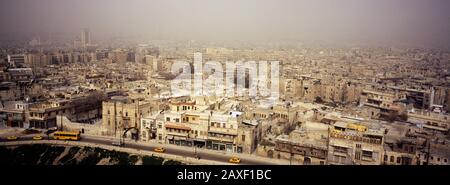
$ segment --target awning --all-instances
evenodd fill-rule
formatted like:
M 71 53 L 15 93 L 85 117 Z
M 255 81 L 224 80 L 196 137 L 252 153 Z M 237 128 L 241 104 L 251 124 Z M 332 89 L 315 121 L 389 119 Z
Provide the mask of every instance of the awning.
M 177 140 L 183 140 L 183 141 L 187 139 L 184 137 L 174 136 L 174 139 Z
M 339 144 L 332 144 L 332 146 L 335 146 L 345 148 L 349 148 L 351 147 Z
M 206 140 L 204 139 L 196 138 L 191 139 L 194 141 L 202 142 L 206 142 Z
M 214 133 L 224 135 L 233 135 L 234 136 L 238 134 L 236 133 L 224 132 L 212 130 L 207 131 L 210 133 Z

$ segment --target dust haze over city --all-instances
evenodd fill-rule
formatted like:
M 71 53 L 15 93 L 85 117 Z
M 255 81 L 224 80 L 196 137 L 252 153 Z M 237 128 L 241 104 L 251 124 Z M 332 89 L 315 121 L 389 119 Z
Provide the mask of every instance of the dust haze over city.
M 158 0 L 1 0 L 0 5 L 0 128 L 0 164 L 45 165 L 218 165 L 226 171 L 228 165 L 447 165 L 450 155 L 450 1 L 444 0 Z M 246 177 L 270 181 L 271 175 L 282 172 L 257 169 Z M 189 180 L 194 173 L 187 170 L 168 173 L 178 180 Z M 210 181 L 207 170 L 204 181 Z
M 143 38 L 156 39 L 198 40 L 209 41 L 271 41 L 286 40 L 343 44 L 362 43 L 407 45 L 431 47 L 447 47 L 450 40 L 449 36 L 450 30 L 450 14 L 447 10 L 450 2 L 443 0 L 396 0 L 392 1 L 388 0 L 375 1 L 371 0 L 346 0 L 342 1 L 322 0 L 317 1 L 299 0 L 250 0 L 246 1 L 226 0 L 207 1 L 203 0 L 182 1 L 178 0 L 152 0 L 148 1 L 138 0 L 129 1 L 113 0 L 80 1 L 62 0 L 41 0 L 37 1 L 29 0 L 7 0 L 1 2 L 0 22 L 5 25 L 1 31 L 3 39 L 7 39 L 10 35 L 21 34 L 31 35 L 41 33 L 45 36 L 50 32 L 57 33 L 79 33 L 75 30 L 87 27 L 91 29 L 93 36 L 100 38 L 139 36 Z

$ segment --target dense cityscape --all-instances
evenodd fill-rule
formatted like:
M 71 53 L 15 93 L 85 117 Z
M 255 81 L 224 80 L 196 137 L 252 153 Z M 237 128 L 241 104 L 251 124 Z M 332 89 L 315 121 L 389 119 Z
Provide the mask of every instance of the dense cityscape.
M 81 39 L 57 49 L 33 39 L 23 48 L 2 48 L 1 97 L 1 122 L 5 135 L 15 135 L 9 130 L 35 129 L 42 130 L 53 129 L 65 131 L 81 131 L 87 135 L 134 139 L 143 143 L 154 143 L 202 148 L 231 153 L 242 153 L 277 159 L 284 159 L 306 164 L 448 164 L 450 149 L 448 145 L 450 98 L 450 53 L 443 51 L 397 48 L 369 48 L 355 47 L 338 49 L 319 47 L 306 48 L 294 45 L 285 47 L 243 48 L 203 47 L 203 44 L 192 41 L 174 43 L 138 44 L 125 47 L 118 46 L 102 47 L 91 42 L 89 29 L 81 31 Z M 217 60 L 224 64 L 226 60 L 276 60 L 281 62 L 280 80 L 280 96 L 277 101 L 260 96 L 255 97 L 243 96 L 234 97 L 190 96 L 172 97 L 169 84 L 174 78 L 170 66 L 176 60 L 193 61 L 194 53 L 203 52 L 203 59 Z
M 156 156 L 186 164 L 283 164 L 318 165 L 450 165 L 450 50 L 441 48 L 359 44 L 331 45 L 290 40 L 285 41 L 233 42 L 219 42 L 190 39 L 141 39 L 122 37 L 107 40 L 95 38 L 99 34 L 88 27 L 79 27 L 73 34 L 63 35 L 57 33 L 35 34 L 17 39 L 2 39 L 0 46 L 0 146 L 8 148 L 12 146 L 33 144 L 68 145 L 80 147 L 96 147 L 139 155 L 135 160 L 129 163 L 142 164 L 140 156 Z M 187 80 L 190 86 L 194 86 L 194 79 L 202 79 L 220 90 L 242 90 L 246 93 L 229 96 L 222 94 L 205 95 L 190 89 L 187 94 L 179 95 L 174 93 L 173 84 L 181 74 L 188 74 L 181 80 Z M 243 74 L 220 83 L 227 74 L 239 73 L 240 67 L 224 67 L 237 61 L 252 61 L 260 67 L 266 62 L 279 61 L 279 77 L 260 82 L 264 73 L 249 65 L 244 65 Z M 261 84 L 276 84 L 276 98 L 260 93 L 252 94 L 247 92 Z M 206 61 L 215 61 L 223 70 L 207 70 Z M 186 61 L 189 65 L 185 68 L 174 68 L 176 61 Z M 62 156 L 47 164 L 64 164 Z M 200 92 L 211 90 L 203 83 Z M 69 152 L 70 148 L 60 149 L 62 154 Z M 198 61 L 204 70 L 197 71 Z M 99 158 L 98 164 L 109 164 Z M 73 155 L 80 160 L 81 155 Z

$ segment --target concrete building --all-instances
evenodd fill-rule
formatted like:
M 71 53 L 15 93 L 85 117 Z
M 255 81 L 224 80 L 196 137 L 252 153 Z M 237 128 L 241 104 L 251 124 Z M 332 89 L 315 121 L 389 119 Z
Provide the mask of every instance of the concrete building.
M 281 135 L 276 138 L 275 143 L 275 148 L 274 153 L 269 155 L 275 158 L 279 158 L 286 159 L 297 162 L 301 164 L 310 165 L 308 164 L 317 165 L 322 165 L 326 164 L 327 159 L 328 145 L 328 134 L 329 126 L 325 124 L 313 122 L 305 122 L 299 127 L 293 131 L 288 135 Z
M 83 47 L 85 47 L 91 44 L 91 39 L 90 30 L 86 28 L 87 29 L 83 29 L 81 33 L 81 43 Z
M 416 110 L 412 111 L 408 111 L 408 122 L 416 124 L 421 127 L 428 130 L 440 132 L 445 133 L 449 133 L 450 125 L 450 115 L 446 114 L 427 111 L 421 110 Z
M 157 110 L 157 105 L 147 101 L 139 99 L 131 99 L 127 97 L 123 96 L 116 96 L 102 103 L 102 126 L 107 130 L 102 134 L 105 135 L 120 137 L 127 129 L 133 128 L 131 132 L 134 139 L 138 139 L 139 130 L 141 127 L 141 117 L 145 114 L 149 114 L 155 110 Z
M 329 135 L 328 156 L 328 164 L 348 164 L 377 165 L 381 164 L 384 150 L 383 146 L 384 140 L 385 129 L 380 125 L 373 123 L 354 123 L 344 122 L 336 122 L 330 129 Z
M 9 55 L 7 56 L 7 60 L 9 65 L 15 68 L 22 68 L 26 67 L 26 63 L 28 62 L 28 58 L 27 55 L 23 54 L 17 54 L 15 55 Z

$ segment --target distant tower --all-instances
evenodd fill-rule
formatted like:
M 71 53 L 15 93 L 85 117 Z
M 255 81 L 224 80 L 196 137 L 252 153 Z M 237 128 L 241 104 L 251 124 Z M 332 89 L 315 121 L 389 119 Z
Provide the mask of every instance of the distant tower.
M 86 46 L 90 44 L 91 42 L 90 33 L 89 29 L 83 29 L 82 33 L 81 34 L 81 41 L 83 46 Z
M 149 46 L 146 44 L 139 44 L 136 49 L 135 54 L 135 62 L 137 63 L 141 63 L 145 62 L 145 56 L 148 52 L 147 50 Z

